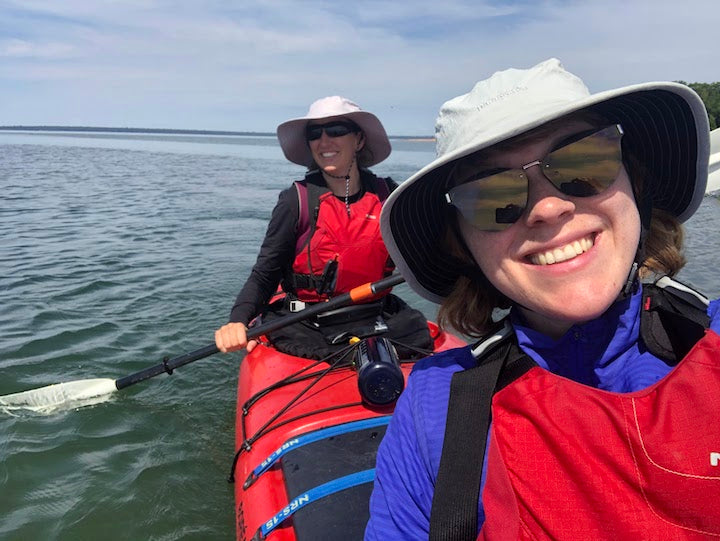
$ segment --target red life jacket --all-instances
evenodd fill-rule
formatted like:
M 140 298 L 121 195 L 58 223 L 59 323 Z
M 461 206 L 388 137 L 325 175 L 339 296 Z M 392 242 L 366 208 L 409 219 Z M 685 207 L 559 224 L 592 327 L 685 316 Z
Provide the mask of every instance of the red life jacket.
M 308 190 L 307 204 L 316 218 L 308 231 L 299 231 L 299 239 L 296 256 L 292 266 L 290 289 L 299 300 L 306 302 L 317 302 L 348 291 L 360 285 L 381 279 L 392 269 L 389 263 L 389 255 L 381 236 L 379 224 L 380 212 L 384 198 L 368 190 L 359 200 L 351 204 L 349 215 L 344 201 L 336 197 L 328 190 L 318 196 L 318 203 L 315 209 L 310 194 L 311 184 L 301 185 L 297 183 L 301 209 L 300 227 L 302 227 L 303 197 L 300 190 L 305 186 Z M 385 184 L 375 190 L 382 195 L 388 194 L 384 179 L 376 179 L 376 184 Z
M 487 478 L 483 496 L 486 519 L 477 540 L 553 539 L 558 540 L 686 540 L 720 538 L 720 336 L 709 330 L 670 374 L 646 390 L 625 394 L 616 394 L 584 386 L 536 367 L 494 395 Z

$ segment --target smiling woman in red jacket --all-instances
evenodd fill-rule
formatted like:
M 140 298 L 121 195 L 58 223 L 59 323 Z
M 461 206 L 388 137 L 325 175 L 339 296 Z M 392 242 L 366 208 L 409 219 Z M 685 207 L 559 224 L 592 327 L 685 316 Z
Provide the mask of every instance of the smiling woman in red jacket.
M 289 161 L 309 168 L 304 178 L 282 192 L 273 213 L 257 260 L 231 311 L 230 322 L 216 331 L 216 344 L 223 353 L 245 348 L 250 352 L 256 342 L 246 340 L 246 326 L 259 315 L 268 320 L 299 310 L 309 304 L 322 301 L 388 275 L 394 268 L 380 234 L 379 219 L 382 204 L 396 185 L 392 180 L 375 176 L 368 168 L 386 159 L 392 150 L 389 139 L 378 118 L 344 97 L 331 96 L 314 101 L 306 116 L 286 121 L 278 126 L 277 133 L 281 148 Z M 349 337 L 381 334 L 402 344 L 427 349 L 432 345 L 424 317 L 392 294 L 344 313 L 345 326 L 325 321 L 304 321 L 279 330 L 269 335 L 273 345 L 283 352 L 310 358 L 322 358 L 347 345 Z M 279 285 L 284 293 L 281 299 L 269 304 Z

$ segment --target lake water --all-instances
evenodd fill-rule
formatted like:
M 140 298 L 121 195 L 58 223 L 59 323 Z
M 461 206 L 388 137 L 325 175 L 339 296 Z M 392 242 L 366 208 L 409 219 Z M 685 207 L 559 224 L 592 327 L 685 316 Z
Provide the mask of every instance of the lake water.
M 285 160 L 274 138 L 108 134 L 0 133 L 0 395 L 63 381 L 99 377 L 115 379 L 212 342 L 213 330 L 225 322 L 232 302 L 252 266 L 278 192 L 304 171 Z M 0 540 L 232 539 L 234 535 L 233 491 L 225 481 L 233 456 L 236 375 L 241 354 L 214 356 L 118 392 L 106 403 L 51 415 L 0 413 Z M 712 296 L 720 296 L 719 200 L 708 196 L 687 226 L 688 265 L 680 276 Z M 430 142 L 393 140 L 394 153 L 373 170 L 401 181 L 434 158 L 434 146 Z M 435 308 L 402 286 L 397 291 L 432 318 Z

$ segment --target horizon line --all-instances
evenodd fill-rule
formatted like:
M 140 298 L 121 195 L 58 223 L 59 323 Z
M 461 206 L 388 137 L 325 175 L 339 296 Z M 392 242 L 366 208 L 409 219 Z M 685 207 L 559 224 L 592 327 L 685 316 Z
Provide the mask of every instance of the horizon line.
M 51 131 L 86 132 L 91 133 L 96 132 L 119 133 L 194 135 L 246 136 L 276 136 L 276 132 L 246 131 L 216 130 L 182 129 L 166 128 L 109 127 L 95 126 L 67 126 L 45 125 L 9 125 L 5 126 L 0 126 L 0 131 Z M 389 138 L 402 139 L 429 139 L 434 140 L 434 135 L 388 135 Z

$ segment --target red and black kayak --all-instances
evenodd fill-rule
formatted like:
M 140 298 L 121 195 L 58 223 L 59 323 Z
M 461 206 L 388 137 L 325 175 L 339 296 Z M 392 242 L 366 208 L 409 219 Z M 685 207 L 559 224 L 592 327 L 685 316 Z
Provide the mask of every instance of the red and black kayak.
M 237 539 L 243 541 L 266 539 L 271 541 L 361 539 L 368 519 L 368 504 L 374 478 L 375 456 L 393 410 L 394 402 L 379 406 L 383 401 L 362 396 L 359 387 L 358 362 L 367 352 L 368 344 L 382 349 L 382 344 L 367 339 L 324 361 L 316 361 L 287 355 L 261 343 L 241 363 L 238 386 L 236 428 L 236 460 L 234 468 Z M 440 331 L 434 323 L 428 323 L 436 351 L 465 345 L 459 338 Z M 413 365 L 400 359 L 398 373 L 402 386 Z M 376 380 L 384 388 L 386 375 L 378 373 Z

